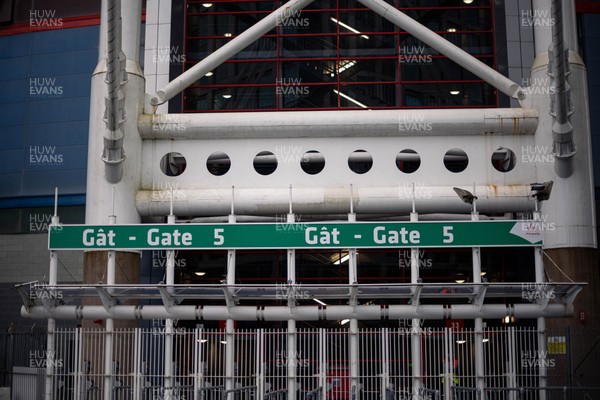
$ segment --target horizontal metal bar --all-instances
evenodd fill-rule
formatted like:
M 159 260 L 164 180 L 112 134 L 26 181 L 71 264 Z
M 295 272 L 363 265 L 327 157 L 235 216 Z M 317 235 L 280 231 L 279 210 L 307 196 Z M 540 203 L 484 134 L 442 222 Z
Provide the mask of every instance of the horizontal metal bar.
M 377 110 L 270 112 L 216 114 L 212 113 L 198 113 L 155 115 L 141 115 L 138 125 L 142 139 L 235 139 L 280 138 L 320 137 L 410 136 L 501 135 L 533 135 L 538 125 L 538 112 L 533 109 L 510 108 L 502 109 Z
M 477 208 L 480 213 L 490 213 L 531 212 L 534 208 L 534 202 L 530 200 L 531 189 L 528 185 L 479 186 L 475 189 L 478 197 Z M 406 194 L 399 193 L 399 187 L 364 187 L 354 193 L 354 212 L 362 214 L 398 215 L 412 213 L 412 201 L 410 193 Z M 289 185 L 278 188 L 235 188 L 235 212 L 244 215 L 268 215 L 285 214 L 289 212 Z M 190 189 L 180 186 L 177 190 L 186 200 L 173 202 L 173 214 L 180 215 L 222 216 L 230 213 L 231 188 Z M 349 212 L 350 197 L 348 188 L 300 188 L 294 188 L 294 199 L 303 199 L 293 204 L 294 212 L 300 214 L 333 214 Z M 462 202 L 450 186 L 428 186 L 419 188 L 420 193 L 427 193 L 426 197 L 416 199 L 417 211 L 422 214 L 437 213 L 471 213 L 471 205 Z M 164 216 L 170 213 L 169 190 L 138 190 L 136 197 L 136 206 L 140 216 Z
M 508 315 L 523 319 L 542 317 L 551 318 L 569 317 L 573 315 L 573 307 L 561 304 L 550 304 L 544 308 L 536 304 L 516 304 L 512 305 L 490 304 L 480 307 L 468 304 L 440 305 L 393 305 L 381 306 L 377 305 L 341 306 L 297 306 L 293 307 L 279 306 L 266 307 L 258 306 L 205 306 L 183 305 L 174 306 L 167 309 L 163 306 L 140 306 L 124 305 L 114 306 L 109 312 L 103 306 L 57 306 L 48 310 L 41 306 L 31 306 L 28 311 L 23 305 L 21 312 L 23 318 L 42 319 L 49 318 L 74 320 L 89 319 L 151 320 L 156 319 L 203 320 L 217 320 L 230 319 L 238 321 L 284 321 L 288 320 L 305 321 L 355 319 L 362 320 L 375 320 L 388 319 L 395 320 L 415 318 L 440 320 L 447 319 L 471 319 L 478 318 L 499 319 Z

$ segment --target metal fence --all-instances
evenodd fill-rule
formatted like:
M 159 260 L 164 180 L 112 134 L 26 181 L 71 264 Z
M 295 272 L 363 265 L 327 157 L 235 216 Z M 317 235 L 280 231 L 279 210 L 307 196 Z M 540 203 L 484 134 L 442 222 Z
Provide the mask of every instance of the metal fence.
M 537 348 L 537 330 L 525 328 L 488 329 L 483 333 L 485 376 L 484 395 L 476 391 L 475 352 L 475 333 L 471 330 L 430 329 L 387 328 L 362 330 L 352 334 L 348 329 L 321 329 L 297 330 L 294 335 L 295 345 L 290 349 L 288 332 L 284 329 L 238 330 L 228 334 L 224 330 L 186 329 L 177 328 L 168 336 L 163 329 L 137 329 L 117 330 L 111 334 L 103 330 L 59 329 L 54 335 L 55 353 L 47 355 L 44 339 L 16 335 L 11 339 L 13 344 L 20 343 L 26 351 L 15 348 L 10 356 L 12 365 L 26 368 L 13 369 L 13 400 L 20 386 L 33 387 L 26 383 L 28 375 L 36 375 L 36 395 L 25 399 L 40 398 L 40 370 L 45 375 L 48 361 L 52 366 L 52 391 L 56 400 L 71 399 L 94 400 L 106 398 L 105 391 L 109 388 L 108 398 L 116 400 L 184 400 L 234 399 L 238 400 L 287 399 L 291 387 L 295 390 L 297 399 L 427 400 L 444 399 L 492 399 L 497 400 L 563 399 L 563 391 L 549 389 L 542 394 L 537 388 L 540 362 L 557 366 L 563 354 Z M 418 342 L 421 357 L 420 389 L 413 388 L 412 348 Z M 111 374 L 105 374 L 106 335 L 112 336 Z M 600 398 L 600 392 L 569 390 L 570 399 Z M 165 347 L 172 337 L 171 376 L 165 376 Z M 358 352 L 353 361 L 350 352 L 350 335 L 357 335 Z M 565 371 L 548 368 L 549 375 L 565 375 Z M 413 335 L 418 335 L 418 341 L 413 341 Z M 353 367 L 357 376 L 351 376 Z M 451 393 L 444 393 L 451 386 Z

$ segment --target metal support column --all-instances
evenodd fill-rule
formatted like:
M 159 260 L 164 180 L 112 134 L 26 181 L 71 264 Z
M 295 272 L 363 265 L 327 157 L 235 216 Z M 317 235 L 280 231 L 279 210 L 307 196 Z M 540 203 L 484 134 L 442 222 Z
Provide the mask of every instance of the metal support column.
M 422 369 L 421 364 L 421 319 L 413 317 L 411 325 L 411 351 L 412 373 L 412 393 L 414 399 L 418 399 L 422 385 L 422 378 L 421 373 Z M 419 283 L 419 248 L 411 247 L 411 284 L 415 285 Z M 416 212 L 414 190 L 414 183 L 413 185 L 412 211 L 410 214 L 410 222 L 418 222 L 418 213 Z M 412 306 L 417 307 L 419 301 L 416 295 L 416 287 L 413 287 L 413 299 L 411 303 Z
M 297 349 L 296 321 L 290 318 L 287 325 L 288 329 L 287 336 L 287 391 L 288 389 L 287 399 L 292 400 L 296 400 L 297 388 Z M 288 288 L 287 292 L 288 296 L 287 302 L 289 307 L 293 310 L 296 305 L 296 298 L 299 294 L 296 288 L 295 249 L 287 249 L 287 282 Z M 295 216 L 292 207 L 292 187 L 290 184 L 289 193 L 289 211 L 287 215 L 287 224 L 295 224 Z
M 164 392 L 165 398 L 171 398 L 173 392 L 173 328 L 174 322 L 172 318 L 165 319 L 164 344 Z M 176 251 L 171 250 L 167 250 L 166 255 L 166 279 L 167 291 L 172 292 L 172 285 L 174 285 L 175 252 Z M 173 214 L 173 196 L 171 192 L 171 211 L 167 221 L 168 224 L 175 224 L 175 217 Z
M 485 376 L 484 352 L 483 343 L 483 318 L 475 318 L 474 324 L 475 326 L 475 350 L 476 386 L 479 399 L 484 400 L 485 398 Z M 472 263 L 473 283 L 479 284 L 482 282 L 481 273 L 481 249 L 478 247 L 472 247 Z M 479 221 L 479 215 L 476 206 L 477 197 L 474 196 L 472 204 L 473 206 L 471 217 L 471 221 Z
M 538 383 L 539 387 L 544 388 L 547 386 L 547 355 L 546 351 L 547 347 L 546 342 L 546 323 L 544 317 L 537 317 L 537 328 L 538 332 L 537 337 L 537 353 L 539 361 L 539 368 L 538 373 L 539 381 Z M 534 249 L 534 262 L 535 268 L 536 290 L 542 290 L 545 280 L 546 282 L 543 261 L 543 246 L 536 246 Z M 539 209 L 539 202 L 536 197 L 536 209 L 533 214 L 533 219 L 541 224 L 542 223 L 541 212 Z M 546 390 L 540 390 L 539 395 L 540 400 L 546 400 Z
M 49 318 L 47 326 L 47 341 L 46 364 L 45 391 L 45 399 L 50 400 L 54 398 L 53 382 L 54 376 L 54 368 L 56 355 L 55 344 L 55 336 L 56 320 L 53 318 Z M 58 256 L 56 251 L 50 251 L 49 279 L 48 284 L 50 289 L 57 284 L 58 266 Z M 51 224 L 55 227 L 59 225 L 59 218 L 57 212 L 58 190 L 55 188 L 55 198 L 54 213 Z
M 113 348 L 114 322 L 113 318 L 107 318 L 106 321 L 105 346 L 104 367 L 104 391 L 103 398 L 106 400 L 111 400 L 114 380 L 113 357 Z M 112 250 L 107 252 L 108 259 L 107 264 L 107 285 L 115 285 L 116 253 L 116 251 Z M 116 224 L 116 216 L 112 214 L 109 218 L 109 225 L 112 225 Z
M 226 371 L 225 389 L 226 391 L 234 389 L 235 384 L 234 380 L 235 370 L 235 362 L 234 353 L 235 349 L 234 336 L 234 319 L 226 319 L 226 346 L 225 357 Z M 235 285 L 236 263 L 236 250 L 228 250 L 227 255 L 227 268 L 226 285 Z M 234 207 L 234 188 L 232 188 L 232 192 L 231 213 L 228 220 L 229 223 L 236 223 L 236 219 Z
M 353 400 L 360 398 L 359 391 L 359 367 L 358 362 L 359 354 L 358 331 L 358 320 L 355 318 L 351 318 L 349 322 L 349 350 L 350 372 L 350 394 L 349 398 Z M 349 252 L 349 262 L 348 266 L 349 270 L 348 274 L 349 278 L 349 285 L 357 284 L 357 252 L 356 248 L 352 248 L 348 250 Z M 351 199 L 350 212 L 348 215 L 348 223 L 356 223 L 356 215 L 353 209 L 353 194 L 351 188 Z

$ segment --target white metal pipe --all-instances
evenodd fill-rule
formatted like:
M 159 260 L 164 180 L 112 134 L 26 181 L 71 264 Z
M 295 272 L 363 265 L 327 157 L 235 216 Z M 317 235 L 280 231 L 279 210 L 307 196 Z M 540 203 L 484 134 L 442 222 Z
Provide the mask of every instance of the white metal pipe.
M 533 202 L 529 200 L 530 190 L 529 185 L 508 185 L 504 186 L 481 186 L 477 187 L 479 211 L 484 213 L 495 212 L 522 212 L 533 211 Z M 296 188 L 294 211 L 299 214 L 329 214 L 348 213 L 348 191 L 343 188 L 318 188 Z M 280 188 L 236 189 L 236 209 L 238 213 L 250 215 L 273 215 L 286 213 L 289 207 L 287 187 Z M 410 198 L 398 200 L 398 187 L 364 187 L 355 194 L 355 212 L 362 214 L 409 214 L 412 210 L 412 203 Z M 181 215 L 197 215 L 211 216 L 226 215 L 229 211 L 229 205 L 220 200 L 228 197 L 229 189 L 181 189 L 185 194 L 186 202 L 174 202 L 174 213 Z M 431 197 L 419 199 L 419 210 L 420 214 L 435 213 L 467 213 L 471 211 L 469 205 L 462 202 L 456 195 L 451 186 L 427 186 L 419 189 L 426 193 L 431 193 Z M 169 214 L 169 201 L 156 201 L 156 192 L 151 190 L 139 190 L 136 196 L 136 204 L 139 214 L 143 216 L 163 216 Z
M 362 396 L 359 393 L 359 365 L 358 361 L 359 357 L 358 326 L 358 321 L 355 317 L 349 320 L 349 349 L 350 371 L 350 393 L 356 393 L 356 400 Z M 349 399 L 355 400 L 355 398 L 349 395 Z
M 225 389 L 230 390 L 234 389 L 235 382 L 234 378 L 235 372 L 235 342 L 234 338 L 235 324 L 234 319 L 227 317 L 226 324 L 225 364 Z M 227 250 L 227 270 L 226 281 L 228 285 L 235 285 L 236 269 L 236 250 Z M 233 190 L 232 192 L 231 211 L 228 222 L 231 223 L 236 223 L 236 216 L 234 213 L 234 209 Z
M 55 346 L 55 336 L 56 322 L 54 318 L 49 318 L 47 325 L 47 342 L 46 365 L 45 390 L 45 396 L 46 400 L 50 400 L 54 398 L 53 382 L 54 368 L 56 355 Z M 57 286 L 58 276 L 58 255 L 56 251 L 50 251 L 49 276 L 48 283 L 50 287 Z M 58 189 L 55 187 L 55 195 L 54 214 L 51 221 L 51 226 L 57 226 L 61 223 L 57 213 L 58 203 Z
M 482 318 L 476 318 L 474 322 L 475 328 L 475 354 L 476 386 L 480 393 L 484 396 L 485 382 L 484 350 L 483 348 L 483 322 Z M 481 277 L 481 249 L 478 247 L 472 247 L 472 265 L 473 283 L 480 284 L 482 280 Z M 473 208 L 471 215 L 471 221 L 479 221 L 479 214 L 476 210 L 477 199 L 475 197 L 472 204 Z
M 539 23 L 537 24 L 533 23 L 534 35 L 534 43 L 536 56 L 547 52 L 552 40 L 551 30 L 545 24 Z M 547 0 L 532 0 L 532 15 L 535 18 L 546 18 L 549 20 L 551 13 L 551 2 Z M 528 18 L 528 16 L 521 15 L 520 18 Z
M 546 337 L 546 326 L 544 317 L 537 317 L 537 325 L 538 335 L 537 340 L 539 364 L 538 371 L 538 383 L 539 387 L 543 388 L 547 386 L 547 369 L 546 360 L 547 356 L 545 352 L 547 348 Z M 543 246 L 536 246 L 534 249 L 534 260 L 536 285 L 541 289 L 546 280 L 543 259 Z M 542 216 L 538 206 L 538 209 L 533 214 L 534 221 L 542 222 Z M 546 391 L 542 390 L 539 392 L 540 400 L 546 400 L 547 395 Z
M 286 362 L 287 372 L 287 399 L 292 400 L 296 400 L 297 386 L 296 376 L 297 362 L 297 348 L 296 321 L 289 318 L 287 328 L 287 358 Z
M 518 99 L 524 99 L 525 95 L 521 87 L 516 83 L 496 71 L 468 53 L 406 15 L 391 5 L 382 0 L 357 0 L 361 3 L 376 13 L 430 46 L 461 66 L 496 88 L 503 93 L 511 97 Z
M 105 326 L 105 339 L 104 372 L 104 392 L 103 396 L 105 400 L 112 400 L 113 381 L 114 377 L 113 362 L 113 342 L 114 322 L 113 318 L 107 318 Z M 116 271 L 116 252 L 112 250 L 107 252 L 107 270 L 106 274 L 107 278 L 107 285 L 115 285 L 116 281 L 115 277 Z M 113 225 L 116 224 L 116 215 L 109 215 L 109 225 Z
M 291 15 L 296 11 L 301 10 L 313 2 L 315 0 L 290 0 L 273 12 L 215 51 L 171 82 L 157 92 L 155 96 L 151 99 L 151 105 L 159 105 L 171 99 L 208 73 L 261 37 L 276 27 L 286 16 Z
M 302 137 L 363 137 L 369 132 L 378 136 L 413 136 L 498 135 L 533 135 L 538 123 L 538 112 L 532 109 L 518 108 L 505 108 L 503 109 L 468 109 L 454 110 L 448 109 L 426 110 L 383 110 L 311 111 L 242 113 L 238 112 L 224 114 L 214 113 L 196 113 L 157 115 L 141 115 L 138 122 L 139 131 L 142 139 L 217 139 L 295 138 Z
M 573 315 L 573 308 L 563 304 L 548 304 L 545 308 L 537 304 L 524 303 L 511 305 L 497 304 L 486 304 L 481 307 L 470 304 L 456 304 L 448 307 L 443 305 L 421 305 L 417 308 L 410 305 L 389 305 L 389 309 L 376 305 L 358 305 L 354 307 L 347 305 L 321 307 L 317 306 L 297 306 L 292 309 L 285 306 L 268 306 L 263 309 L 255 306 L 205 306 L 183 305 L 172 306 L 168 310 L 162 305 L 135 306 L 131 305 L 116 305 L 109 312 L 102 306 L 84 306 L 60 305 L 48 310 L 41 306 L 33 306 L 27 309 L 23 306 L 20 311 L 23 318 L 40 319 L 50 318 L 75 320 L 86 319 L 105 319 L 110 318 L 126 320 L 145 320 L 175 318 L 181 320 L 222 320 L 226 318 L 241 321 L 286 321 L 292 319 L 299 321 L 335 320 L 355 318 L 361 320 L 400 319 L 418 318 L 423 319 L 473 319 L 479 317 L 486 319 L 500 319 L 509 314 L 522 319 L 544 317 L 569 317 Z
M 411 341 L 412 380 L 412 390 L 413 398 L 418 399 L 421 393 L 420 392 L 422 385 L 422 371 L 421 348 L 421 319 L 417 318 L 412 318 Z M 414 247 L 410 249 L 411 253 L 411 284 L 419 284 L 419 249 Z M 414 194 L 413 196 L 412 203 L 413 209 L 410 214 L 410 222 L 418 222 L 418 213 L 415 212 L 415 205 Z M 414 306 L 418 306 L 418 300 L 411 303 Z
M 173 361 L 172 363 L 173 355 L 173 318 L 165 318 L 164 355 L 164 383 L 165 397 L 170 399 L 173 392 Z M 166 269 L 165 273 L 167 286 L 171 286 L 174 284 L 175 256 L 175 251 L 171 250 L 166 250 Z M 167 220 L 167 224 L 175 224 L 175 215 L 171 212 Z M 173 291 L 169 287 L 168 290 Z

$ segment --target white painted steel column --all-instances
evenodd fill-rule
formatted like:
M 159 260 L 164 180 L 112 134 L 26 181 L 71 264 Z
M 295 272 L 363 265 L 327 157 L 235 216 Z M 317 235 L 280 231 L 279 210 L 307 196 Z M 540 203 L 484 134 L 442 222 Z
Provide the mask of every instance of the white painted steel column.
M 475 346 L 476 380 L 476 387 L 480 395 L 479 400 L 485 400 L 485 366 L 484 362 L 483 333 L 483 318 L 475 318 Z M 479 284 L 482 282 L 481 275 L 481 249 L 478 247 L 472 247 L 472 263 L 473 283 Z M 472 221 L 479 221 L 479 214 L 476 209 L 476 197 L 473 200 L 473 209 L 471 216 Z
M 54 318 L 49 318 L 47 325 L 47 341 L 45 391 L 45 399 L 48 400 L 54 399 L 54 390 L 53 386 L 54 372 L 54 368 L 56 361 L 55 335 L 56 321 Z M 57 284 L 58 268 L 58 255 L 56 251 L 50 251 L 49 278 L 48 283 L 50 291 Z M 59 189 L 55 188 L 55 195 L 54 214 L 52 218 L 51 226 L 56 227 L 61 223 L 57 214 L 58 190 Z
M 544 388 L 547 386 L 547 353 L 546 323 L 544 317 L 537 317 L 537 328 L 538 332 L 537 337 L 537 343 L 539 364 L 538 375 L 539 378 L 538 383 L 539 387 Z M 536 280 L 536 290 L 545 289 L 542 285 L 546 282 L 543 259 L 543 246 L 535 246 L 534 251 L 535 278 Z M 542 223 L 541 212 L 539 209 L 539 202 L 536 198 L 536 210 L 533 214 L 533 219 L 541 224 Z M 540 400 L 546 400 L 547 395 L 545 390 L 541 390 L 538 395 Z
M 265 372 L 264 368 L 265 364 L 264 355 L 265 357 L 264 329 L 258 329 L 256 333 L 256 358 L 255 365 L 256 375 L 255 379 L 256 391 L 255 398 L 258 400 L 264 400 L 265 390 L 264 380 Z
M 551 28 L 550 30 L 548 26 L 541 26 L 545 24 L 534 24 L 533 28 L 534 30 L 534 43 L 536 56 L 540 54 L 547 53 L 552 40 Z M 532 0 L 532 14 L 535 15 L 547 16 L 547 18 L 550 18 L 551 12 L 551 0 Z
M 387 400 L 386 394 L 386 390 L 390 387 L 389 377 L 390 365 L 390 355 L 389 351 L 390 347 L 389 343 L 390 337 L 388 328 L 382 328 L 382 340 L 380 349 L 381 351 L 381 357 L 382 367 L 381 378 L 380 397 Z
M 234 379 L 235 373 L 235 344 L 234 339 L 235 323 L 233 319 L 230 318 L 226 320 L 226 336 L 225 367 L 226 373 L 225 386 L 225 390 L 230 390 L 234 389 L 235 383 Z M 227 268 L 226 285 L 235 285 L 236 265 L 236 250 L 227 250 Z M 233 187 L 232 189 L 232 195 L 231 212 L 228 222 L 232 224 L 236 223 L 236 216 L 234 213 L 234 204 Z
M 296 320 L 289 319 L 287 326 L 287 382 L 287 399 L 292 400 L 296 400 L 297 388 L 297 349 Z M 287 249 L 287 285 L 288 305 L 292 310 L 296 305 L 296 298 L 297 294 L 296 284 L 295 249 Z M 289 193 L 289 211 L 287 215 L 287 224 L 295 224 L 295 216 L 292 209 L 292 187 L 290 184 Z
M 421 370 L 422 372 L 421 359 L 421 319 L 413 317 L 411 327 L 411 350 L 412 372 L 412 389 L 413 399 L 419 399 L 422 382 Z M 419 249 L 413 247 L 411 250 L 411 284 L 419 284 Z M 410 214 L 410 222 L 418 222 L 418 213 L 415 211 L 414 196 L 413 194 L 413 210 Z M 418 305 L 418 299 L 411 305 L 416 306 Z M 415 289 L 413 287 L 413 296 Z
M 168 318 L 165 320 L 164 341 L 164 394 L 167 399 L 171 398 L 174 392 L 173 387 L 174 380 L 173 379 L 173 328 L 174 322 L 173 318 Z M 175 254 L 175 250 L 166 250 L 166 283 L 168 292 L 172 292 L 172 285 L 174 285 Z M 171 212 L 168 217 L 167 224 L 175 224 L 175 215 L 173 215 L 172 206 L 172 194 L 171 197 Z
M 325 329 L 321 328 L 319 330 L 319 387 L 321 388 L 320 397 L 321 400 L 327 400 L 327 373 L 328 369 L 327 356 L 327 348 L 326 333 Z
M 88 144 L 86 224 L 104 225 L 106 216 L 111 214 L 110 203 L 106 201 L 114 187 L 115 191 L 115 207 L 121 223 L 132 224 L 139 223 L 140 219 L 134 200 L 141 181 L 142 142 L 137 129 L 138 116 L 143 109 L 144 97 L 144 77 L 139 65 L 139 36 L 141 20 L 141 0 L 125 0 L 121 8 L 123 32 L 122 47 L 125 53 L 128 82 L 122 90 L 126 91 L 125 107 L 127 118 L 123 126 L 124 135 L 123 146 L 127 152 L 127 157 L 123 163 L 123 178 L 114 185 L 105 180 L 105 167 L 101 157 L 104 146 L 104 133 L 106 129 L 104 121 L 105 98 L 107 91 L 105 80 L 106 74 L 107 0 L 102 0 L 99 52 L 99 61 L 92 76 L 90 102 L 90 115 Z
M 114 322 L 113 318 L 106 318 L 105 337 L 105 345 L 104 368 L 104 392 L 103 396 L 105 400 L 110 400 L 114 397 L 112 395 L 114 379 L 113 356 Z M 110 250 L 107 255 L 107 285 L 115 285 L 116 251 Z M 116 224 L 116 215 L 109 215 L 109 225 L 113 225 Z
M 358 362 L 359 354 L 358 331 L 358 320 L 355 318 L 351 318 L 349 322 L 349 350 L 350 372 L 350 396 L 348 397 L 354 400 L 351 393 L 356 393 L 356 399 L 360 398 L 359 391 L 359 367 Z M 352 248 L 348 250 L 349 252 L 349 262 L 348 267 L 349 285 L 357 284 L 357 252 L 356 248 Z M 351 211 L 348 215 L 348 223 L 356 223 L 356 215 L 353 211 L 353 196 L 351 193 Z

